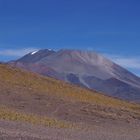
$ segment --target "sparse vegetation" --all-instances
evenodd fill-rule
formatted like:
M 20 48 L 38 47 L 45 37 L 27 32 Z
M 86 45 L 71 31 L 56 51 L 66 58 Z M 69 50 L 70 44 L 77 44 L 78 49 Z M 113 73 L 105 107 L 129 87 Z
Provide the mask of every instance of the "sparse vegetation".
M 18 91 L 28 91 L 28 94 L 37 93 L 44 94 L 48 94 L 54 96 L 58 96 L 63 98 L 67 98 L 69 100 L 75 100 L 97 104 L 122 108 L 130 109 L 134 111 L 137 111 L 140 110 L 140 105 L 136 104 L 134 104 L 123 101 L 102 95 L 96 92 L 95 92 L 85 89 L 68 84 L 48 77 L 45 77 L 35 74 L 14 68 L 9 68 L 9 66 L 4 65 L 0 65 L 0 84 L 3 90 L 2 93 L 5 89 L 5 88 L 10 90 L 14 88 L 15 89 Z
M 38 116 L 34 114 L 26 114 L 20 113 L 12 109 L 10 109 L 4 106 L 1 106 L 0 109 L 0 119 L 4 120 L 17 121 L 27 122 L 33 124 L 43 125 L 49 127 L 65 128 L 76 128 L 76 126 L 74 124 L 63 121 L 59 121 L 55 119 L 51 118 L 45 116 L 45 117 Z
M 77 128 L 84 131 L 89 130 L 94 133 L 94 127 L 96 131 L 96 125 L 101 127 L 105 125 L 105 129 L 108 128 L 108 124 L 113 124 L 117 131 L 119 130 L 116 126 L 117 123 L 123 122 L 123 124 L 119 126 L 120 128 L 125 124 L 127 126 L 131 126 L 131 123 L 136 124 L 140 119 L 140 105 L 138 104 L 131 103 L 109 97 L 100 94 L 95 91 L 85 89 L 60 81 L 47 77 L 45 77 L 19 69 L 13 68 L 3 64 L 0 64 L 0 120 L 5 120 L 9 122 L 11 121 L 15 123 L 17 122 L 22 123 L 26 122 L 32 124 L 47 126 L 46 128 L 54 127 L 58 130 L 60 130 L 59 128 L 71 128 L 65 130 L 69 130 L 74 129 L 77 133 Z M 66 129 L 61 129 L 62 131 L 61 132 Z M 112 131 L 110 127 L 111 133 Z
M 0 94 L 5 94 L 9 93 L 12 94 L 12 91 L 15 95 L 21 96 L 23 93 L 28 99 L 29 94 L 30 96 L 37 95 L 43 95 L 47 97 L 49 96 L 53 96 L 60 99 L 61 98 L 66 101 L 77 102 L 83 102 L 108 108 L 108 107 L 115 108 L 120 110 L 133 112 L 133 115 L 139 118 L 140 114 L 140 105 L 138 104 L 130 103 L 102 95 L 96 92 L 91 91 L 87 89 L 85 89 L 71 85 L 70 84 L 47 77 L 45 77 L 35 74 L 7 66 L 2 64 L 1 66 L 0 64 Z M 1 118 L 6 117 L 4 118 L 16 120 L 26 121 L 33 123 L 37 123 L 49 125 L 58 124 L 64 127 L 66 126 L 65 122 L 64 124 L 52 119 L 47 118 L 41 118 L 34 115 L 27 115 L 21 114 L 14 112 L 13 111 L 9 113 L 10 110 L 5 112 L 3 112 L 3 108 L 0 117 Z M 109 111 L 103 113 L 104 114 L 106 114 L 105 116 L 111 117 L 114 113 L 109 114 Z M 99 112 L 98 113 L 99 109 L 96 114 L 102 114 L 102 113 L 103 112 Z

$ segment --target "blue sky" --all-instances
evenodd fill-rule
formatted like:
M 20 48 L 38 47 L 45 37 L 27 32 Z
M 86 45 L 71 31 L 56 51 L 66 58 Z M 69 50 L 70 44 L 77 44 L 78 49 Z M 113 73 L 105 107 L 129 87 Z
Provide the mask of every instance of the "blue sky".
M 17 58 L 31 51 L 38 49 L 48 48 L 55 49 L 67 48 L 74 49 L 80 49 L 92 51 L 93 50 L 102 53 L 114 61 L 140 76 L 140 7 L 140 0 L 0 0 L 0 60 L 5 61 Z

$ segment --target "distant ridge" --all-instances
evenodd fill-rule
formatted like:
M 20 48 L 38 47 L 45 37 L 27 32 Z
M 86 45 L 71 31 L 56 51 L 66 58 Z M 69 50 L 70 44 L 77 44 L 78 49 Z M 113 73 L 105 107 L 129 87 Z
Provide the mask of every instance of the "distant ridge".
M 74 50 L 63 49 L 58 51 L 48 50 L 50 49 L 46 49 L 44 50 L 40 50 L 36 52 L 32 52 L 26 55 L 19 59 L 9 63 L 10 65 L 25 69 L 31 71 L 47 76 L 48 76 L 61 80 L 89 88 L 90 89 L 94 89 L 105 94 L 122 99 L 139 102 L 140 100 L 140 78 L 108 59 L 103 56 L 102 55 L 92 51 Z

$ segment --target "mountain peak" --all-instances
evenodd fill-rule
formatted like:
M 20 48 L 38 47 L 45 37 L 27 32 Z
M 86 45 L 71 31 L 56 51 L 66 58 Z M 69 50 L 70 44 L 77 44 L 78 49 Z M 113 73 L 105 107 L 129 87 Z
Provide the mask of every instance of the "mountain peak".
M 94 66 L 96 65 L 100 66 L 98 65 L 102 66 L 104 65 L 108 66 L 112 66 L 113 65 L 113 61 L 112 63 L 109 59 L 106 58 L 102 55 L 96 52 L 92 51 L 79 50 L 75 50 L 71 49 L 72 50 L 68 49 L 63 49 L 59 51 L 58 52 L 59 57 L 62 56 L 60 57 L 64 56 L 63 57 L 65 56 L 66 58 L 66 55 L 71 59 L 75 60 L 75 62 L 77 61 L 82 63 L 86 63 L 86 64 Z
M 12 65 L 32 71 L 43 75 L 52 77 L 61 80 L 82 86 L 92 89 L 96 89 L 96 90 L 107 94 L 113 96 L 122 98 L 135 100 L 140 98 L 139 91 L 140 93 L 140 78 L 139 78 L 125 69 L 106 58 L 100 54 L 97 53 L 93 51 L 62 49 L 58 51 L 48 50 L 50 49 L 43 49 L 45 50 L 41 50 L 33 52 L 28 54 L 16 61 L 12 63 Z M 111 86 L 108 88 L 107 84 Z M 113 81 L 111 80 L 109 79 L 113 79 Z
M 39 61 L 39 60 L 52 54 L 56 52 L 55 51 L 50 49 L 44 49 L 42 50 L 37 50 L 33 52 L 31 52 L 21 58 L 16 61 L 18 61 L 26 63 L 31 63 Z

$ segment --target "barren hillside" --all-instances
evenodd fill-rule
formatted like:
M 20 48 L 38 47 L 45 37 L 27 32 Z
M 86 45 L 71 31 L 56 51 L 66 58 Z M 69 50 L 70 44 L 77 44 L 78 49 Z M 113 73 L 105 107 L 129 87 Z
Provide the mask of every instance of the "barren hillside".
M 80 136 L 84 134 L 94 132 L 95 136 L 100 137 L 97 135 L 101 134 L 102 138 L 108 138 L 113 139 L 113 137 L 123 139 L 123 136 L 131 140 L 130 134 L 135 134 L 135 139 L 140 137 L 139 133 L 140 121 L 140 105 L 123 101 L 106 96 L 100 94 L 95 91 L 94 92 L 89 90 L 56 80 L 48 77 L 44 77 L 33 73 L 10 67 L 6 65 L 0 64 L 0 123 L 0 132 L 6 137 L 15 137 L 12 133 L 19 132 L 16 137 L 22 135 L 22 129 L 28 128 L 32 129 L 29 132 L 30 134 L 35 133 L 38 126 L 42 127 L 43 131 L 48 130 L 52 132 L 51 139 L 52 140 L 55 132 L 59 133 L 59 135 L 63 134 L 65 139 L 75 139 L 71 138 L 77 134 L 77 139 L 81 140 Z M 27 125 L 20 128 L 15 124 L 20 122 Z M 18 130 L 16 128 L 12 129 L 13 125 L 17 126 Z M 89 139 L 93 140 L 93 135 L 91 135 Z M 40 136 L 41 134 L 39 131 L 36 135 Z M 42 134 L 45 139 L 48 137 Z M 67 133 L 63 133 L 62 131 L 67 131 Z M 83 134 L 78 132 L 83 131 Z M 86 136 L 82 138 L 87 139 Z M 10 122 L 6 125 L 4 124 Z M 102 131 L 98 134 L 96 133 Z M 104 132 L 108 131 L 108 133 Z

